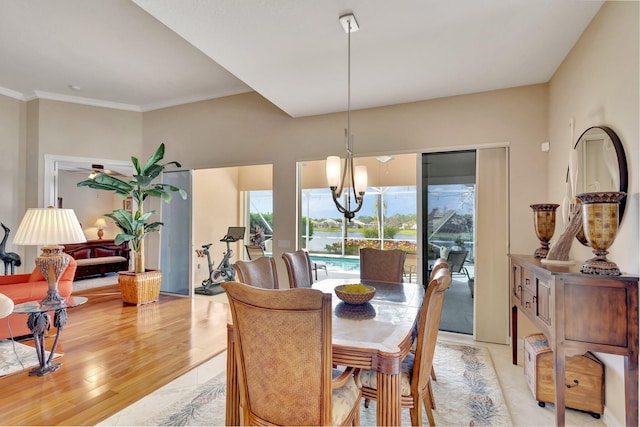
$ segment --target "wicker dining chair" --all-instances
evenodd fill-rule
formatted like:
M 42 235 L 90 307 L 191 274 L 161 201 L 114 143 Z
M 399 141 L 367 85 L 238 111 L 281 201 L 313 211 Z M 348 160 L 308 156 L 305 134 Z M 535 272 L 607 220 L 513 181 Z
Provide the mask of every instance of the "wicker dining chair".
M 356 382 L 359 369 L 347 368 L 343 371 L 332 369 L 332 312 L 331 295 L 312 289 L 266 290 L 235 282 L 226 282 L 222 284 L 228 296 L 233 324 L 234 346 L 236 356 L 241 410 L 244 425 L 314 426 L 359 425 L 361 393 Z M 282 327 L 295 324 L 295 328 Z
M 312 267 L 308 252 L 301 250 L 293 252 L 286 252 L 282 254 L 282 257 L 288 273 L 289 284 L 290 288 L 310 288 L 313 282 Z
M 264 256 L 254 260 L 246 261 L 238 260 L 234 265 L 237 274 L 236 281 L 253 286 L 268 289 L 278 289 L 279 285 L 275 260 L 271 257 Z
M 403 408 L 410 408 L 411 422 L 413 426 L 422 426 L 422 406 L 426 411 L 430 426 L 436 425 L 433 416 L 430 389 L 430 376 L 432 369 L 445 291 L 451 283 L 451 276 L 448 269 L 440 269 L 435 275 L 428 287 L 420 317 L 416 350 L 415 354 L 410 352 L 403 362 L 400 383 L 401 404 Z M 377 370 L 362 370 L 360 377 L 363 397 L 365 398 L 365 407 L 368 407 L 368 400 L 375 400 L 377 395 L 376 384 Z
M 403 279 L 403 270 L 406 253 L 404 250 L 397 249 L 387 250 L 382 250 L 370 248 L 360 248 L 360 279 L 384 282 L 402 283 Z

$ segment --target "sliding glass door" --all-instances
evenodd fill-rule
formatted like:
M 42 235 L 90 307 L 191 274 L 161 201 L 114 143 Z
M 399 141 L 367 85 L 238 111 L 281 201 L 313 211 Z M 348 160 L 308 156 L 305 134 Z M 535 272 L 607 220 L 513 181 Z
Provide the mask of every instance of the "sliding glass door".
M 452 282 L 446 294 L 440 326 L 441 330 L 473 335 L 474 307 L 473 297 L 475 284 L 474 266 L 475 252 L 476 151 L 465 151 L 423 154 L 423 178 L 423 235 L 426 249 L 423 253 L 423 277 L 429 278 L 430 267 L 437 258 L 447 259 L 452 273 Z

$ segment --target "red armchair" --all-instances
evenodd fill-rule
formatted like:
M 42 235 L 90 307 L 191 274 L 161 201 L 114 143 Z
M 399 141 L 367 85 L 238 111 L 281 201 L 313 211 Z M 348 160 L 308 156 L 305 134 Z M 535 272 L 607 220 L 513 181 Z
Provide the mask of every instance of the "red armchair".
M 23 274 L 0 276 L 0 294 L 3 294 L 13 300 L 14 304 L 18 304 L 30 301 L 37 301 L 41 300 L 46 296 L 48 288 L 47 281 L 37 268 L 34 268 L 33 272 L 29 274 Z M 12 314 L 9 316 L 0 320 L 0 339 L 4 339 L 12 337 L 18 337 L 32 334 L 27 325 L 28 314 Z M 66 297 L 70 296 L 73 290 L 73 280 L 77 266 L 76 262 L 72 257 L 69 264 L 63 273 L 59 280 L 58 289 L 61 296 Z M 10 325 L 11 333 L 9 331 L 8 324 Z

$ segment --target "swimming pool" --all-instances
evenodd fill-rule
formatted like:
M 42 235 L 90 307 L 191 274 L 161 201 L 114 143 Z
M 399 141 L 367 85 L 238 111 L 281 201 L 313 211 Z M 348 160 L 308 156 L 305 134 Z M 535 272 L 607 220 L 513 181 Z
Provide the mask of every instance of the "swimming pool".
M 322 256 L 310 255 L 311 261 L 319 261 L 324 262 L 329 270 L 354 271 L 359 271 L 360 265 L 359 258 L 350 258 L 338 257 Z

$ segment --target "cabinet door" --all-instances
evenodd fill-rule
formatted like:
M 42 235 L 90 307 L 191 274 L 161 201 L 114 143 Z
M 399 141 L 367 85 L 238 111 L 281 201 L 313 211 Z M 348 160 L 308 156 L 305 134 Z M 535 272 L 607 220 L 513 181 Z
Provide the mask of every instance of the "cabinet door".
M 511 269 L 511 291 L 512 295 L 515 299 L 515 302 L 519 305 L 521 304 L 523 288 L 522 285 L 522 267 L 518 264 L 512 262 Z
M 550 326 L 551 324 L 551 287 L 549 283 L 536 277 L 536 308 L 537 312 L 536 313 L 537 317 L 545 323 Z

